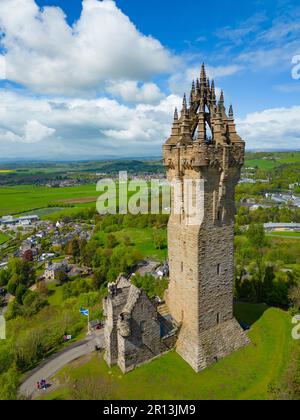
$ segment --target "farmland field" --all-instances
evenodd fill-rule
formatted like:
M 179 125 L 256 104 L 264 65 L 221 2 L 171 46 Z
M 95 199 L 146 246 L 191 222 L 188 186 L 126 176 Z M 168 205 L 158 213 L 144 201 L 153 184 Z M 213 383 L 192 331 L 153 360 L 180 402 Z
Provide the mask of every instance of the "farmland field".
M 73 200 L 77 207 L 90 207 L 95 200 L 95 196 L 97 195 L 95 184 L 73 187 L 57 188 L 40 187 L 31 185 L 11 187 L 0 187 L 0 216 L 11 214 L 18 214 L 45 208 L 49 206 L 56 205 L 72 204 Z

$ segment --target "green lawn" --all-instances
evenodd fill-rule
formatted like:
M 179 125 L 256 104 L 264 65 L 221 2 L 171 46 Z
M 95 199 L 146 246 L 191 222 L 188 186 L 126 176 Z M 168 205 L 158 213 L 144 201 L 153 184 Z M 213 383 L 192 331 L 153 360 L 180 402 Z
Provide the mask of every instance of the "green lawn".
M 131 242 L 131 247 L 135 249 L 141 253 L 142 257 L 156 260 L 160 262 L 166 261 L 167 255 L 167 249 L 156 249 L 154 241 L 154 234 L 155 230 L 151 228 L 124 228 L 123 230 L 112 233 L 116 237 L 121 245 L 127 236 Z M 158 230 L 166 235 L 167 234 L 165 229 Z M 100 236 L 109 235 L 100 231 Z
M 9 237 L 1 232 L 0 233 L 0 245 L 1 245 L 6 242 L 8 241 Z
M 57 283 L 55 281 L 54 283 L 48 284 L 47 287 L 50 292 L 50 294 L 47 300 L 49 304 L 55 306 L 59 306 L 63 304 L 63 300 L 62 287 L 57 287 Z
M 216 399 L 266 399 L 270 398 L 269 390 L 271 385 L 275 385 L 280 382 L 287 368 L 295 343 L 291 337 L 291 320 L 288 314 L 278 309 L 272 308 L 268 309 L 260 305 L 237 305 L 236 312 L 242 320 L 250 322 L 261 316 L 255 323 L 249 333 L 251 344 L 238 352 L 229 356 L 203 372 L 196 374 L 174 351 L 124 376 L 117 367 L 109 369 L 100 355 L 95 355 L 88 361 L 76 362 L 66 367 L 58 373 L 57 378 L 61 384 L 69 383 L 77 379 L 86 378 L 101 379 L 112 388 L 114 399 L 138 400 L 143 399 L 172 399 L 195 400 Z M 63 384 L 60 388 L 47 395 L 46 399 L 68 399 L 70 395 L 70 388 Z
M 165 248 L 164 250 L 156 249 L 153 238 L 153 229 L 149 228 L 128 228 L 118 232 L 113 233 L 119 241 L 122 241 L 126 236 L 130 238 L 133 247 L 134 247 L 141 253 L 143 257 L 152 259 L 160 261 L 164 261 L 167 255 L 167 251 Z

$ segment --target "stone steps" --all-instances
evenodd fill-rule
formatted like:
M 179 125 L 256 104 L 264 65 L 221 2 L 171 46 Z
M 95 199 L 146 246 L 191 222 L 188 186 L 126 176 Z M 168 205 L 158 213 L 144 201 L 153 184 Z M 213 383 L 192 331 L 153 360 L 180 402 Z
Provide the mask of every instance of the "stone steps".
M 168 306 L 165 304 L 161 305 L 158 308 L 158 312 L 161 316 L 165 316 L 170 315 L 170 312 Z

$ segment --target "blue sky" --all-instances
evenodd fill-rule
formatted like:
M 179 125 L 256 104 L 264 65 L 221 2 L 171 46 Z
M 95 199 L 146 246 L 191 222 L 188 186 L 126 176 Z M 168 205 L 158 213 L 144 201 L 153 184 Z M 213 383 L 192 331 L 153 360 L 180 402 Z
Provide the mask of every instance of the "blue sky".
M 249 149 L 300 149 L 300 105 L 299 101 L 300 79 L 296 65 L 300 58 L 300 4 L 294 0 L 254 0 L 245 2 L 228 0 L 209 2 L 191 0 L 179 1 L 95 0 L 2 0 L 0 6 L 0 29 L 3 34 L 0 52 L 0 74 L 5 71 L 0 82 L 0 155 L 9 158 L 37 158 L 68 159 L 113 156 L 160 156 L 162 144 L 168 134 L 173 108 L 180 103 L 183 93 L 189 89 L 192 79 L 197 76 L 202 62 L 206 63 L 209 75 L 216 78 L 216 87 L 224 89 L 227 104 L 232 103 L 235 109 L 238 127 Z

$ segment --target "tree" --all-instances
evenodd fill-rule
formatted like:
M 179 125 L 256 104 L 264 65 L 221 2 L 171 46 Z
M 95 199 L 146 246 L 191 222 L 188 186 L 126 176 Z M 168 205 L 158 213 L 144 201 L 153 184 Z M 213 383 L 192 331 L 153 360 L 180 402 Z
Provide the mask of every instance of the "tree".
M 23 297 L 23 301 L 22 312 L 23 316 L 27 317 L 32 316 L 36 314 L 44 307 L 48 304 L 47 300 L 40 294 L 36 292 L 27 291 L 27 292 Z
M 106 248 L 111 249 L 116 248 L 118 245 L 118 241 L 114 234 L 108 234 L 106 238 L 105 245 Z
M 23 298 L 27 291 L 27 289 L 24 285 L 20 284 L 16 287 L 15 296 L 17 301 L 20 305 L 23 304 Z
M 19 380 L 19 376 L 16 368 L 12 367 L 6 372 L 0 376 L 0 400 L 16 400 L 17 398 L 17 388 Z
M 64 270 L 61 270 L 57 273 L 56 278 L 57 280 L 59 285 L 63 285 L 69 281 L 69 277 L 68 276 Z
M 264 277 L 263 286 L 263 298 L 265 302 L 268 302 L 269 297 L 273 290 L 274 286 L 274 281 L 276 277 L 274 271 L 274 266 L 270 265 L 269 264 L 266 268 Z
M 3 287 L 7 285 L 8 283 L 10 278 L 10 274 L 9 270 L 5 269 L 2 269 L 0 272 L 0 287 Z
M 154 242 L 156 249 L 160 249 L 160 250 L 168 248 L 167 247 L 167 239 L 166 232 L 164 231 L 155 231 L 153 235 Z
M 247 231 L 247 237 L 250 243 L 253 247 L 256 247 L 261 250 L 266 244 L 266 237 L 264 229 L 264 226 L 261 224 L 250 224 L 250 225 Z
M 289 290 L 289 294 L 288 295 L 290 303 L 292 304 L 295 309 L 300 310 L 300 284 L 294 286 Z

